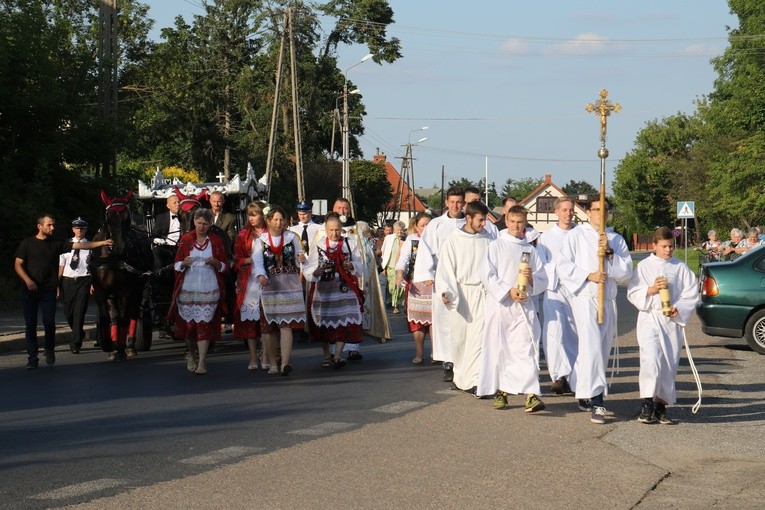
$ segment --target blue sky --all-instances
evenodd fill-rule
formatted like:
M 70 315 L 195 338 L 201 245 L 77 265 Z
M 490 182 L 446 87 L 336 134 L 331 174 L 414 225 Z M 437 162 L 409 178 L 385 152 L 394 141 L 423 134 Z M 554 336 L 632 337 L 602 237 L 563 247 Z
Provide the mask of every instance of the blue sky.
M 598 99 L 599 90 L 607 87 L 610 99 L 622 105 L 622 111 L 609 118 L 608 133 L 607 185 L 610 190 L 617 161 L 632 149 L 637 132 L 649 121 L 694 110 L 694 100 L 712 91 L 716 76 L 709 61 L 727 48 L 727 26 L 737 26 L 724 0 L 612 0 L 604 3 L 572 0 L 472 0 L 389 0 L 397 21 L 388 32 L 402 41 L 403 59 L 381 66 L 369 61 L 349 71 L 348 77 L 362 92 L 367 111 L 361 147 L 368 159 L 380 149 L 398 169 L 406 142 L 426 135 L 429 139 L 414 148 L 415 185 L 427 187 L 440 184 L 441 166 L 445 167 L 446 180 L 483 177 L 487 155 L 490 180 L 500 189 L 507 179 L 541 178 L 548 172 L 561 187 L 570 180 L 585 180 L 599 187 L 599 120 L 584 109 L 585 105 Z M 143 0 L 151 6 L 149 14 L 157 23 L 154 30 L 170 25 L 179 13 L 190 22 L 192 14 L 201 14 L 200 0 Z M 339 63 L 342 71 L 355 64 L 367 53 L 366 47 L 340 47 Z M 427 124 L 428 131 L 409 133 Z

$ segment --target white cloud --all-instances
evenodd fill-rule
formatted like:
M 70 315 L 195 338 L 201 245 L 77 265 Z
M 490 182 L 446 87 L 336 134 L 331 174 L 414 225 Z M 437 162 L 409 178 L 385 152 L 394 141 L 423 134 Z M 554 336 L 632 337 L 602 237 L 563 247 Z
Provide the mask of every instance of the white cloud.
M 582 33 L 569 40 L 562 43 L 552 45 L 545 49 L 545 54 L 560 55 L 590 55 L 599 54 L 604 52 L 608 43 L 607 39 L 595 33 Z
M 501 47 L 501 51 L 506 54 L 515 55 L 529 55 L 531 48 L 529 44 L 521 39 L 515 38 L 510 38 L 503 43 Z

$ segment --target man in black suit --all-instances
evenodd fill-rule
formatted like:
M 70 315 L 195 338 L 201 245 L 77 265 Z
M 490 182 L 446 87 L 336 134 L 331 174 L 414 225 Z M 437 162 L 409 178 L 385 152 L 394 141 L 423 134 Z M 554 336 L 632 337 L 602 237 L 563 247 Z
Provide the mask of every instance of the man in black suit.
M 219 191 L 214 191 L 210 196 L 209 200 L 214 219 L 214 225 L 218 227 L 228 235 L 230 244 L 233 243 L 237 235 L 235 223 L 235 218 L 233 214 L 223 211 L 223 206 L 225 202 L 225 197 L 223 193 Z
M 175 255 L 175 247 L 181 234 L 181 227 L 178 212 L 180 208 L 180 201 L 178 196 L 173 193 L 167 197 L 166 205 L 167 211 L 157 215 L 152 231 L 152 236 L 154 240 L 153 250 L 155 269 L 165 267 L 173 262 Z

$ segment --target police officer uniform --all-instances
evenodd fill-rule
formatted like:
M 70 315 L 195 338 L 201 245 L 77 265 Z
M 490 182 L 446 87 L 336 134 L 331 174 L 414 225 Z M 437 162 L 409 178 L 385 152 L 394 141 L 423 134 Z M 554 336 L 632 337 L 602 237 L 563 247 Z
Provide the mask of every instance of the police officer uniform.
M 289 230 L 295 233 L 300 241 L 301 245 L 306 256 L 307 257 L 319 236 L 317 234 L 321 229 L 320 225 L 313 222 L 311 218 L 307 223 L 298 222 L 298 223 L 290 227 Z M 299 202 L 296 206 L 297 211 L 311 213 L 312 209 L 312 202 Z
M 74 237 L 70 240 L 74 243 L 74 248 L 69 252 L 59 255 L 59 271 L 61 290 L 63 297 L 63 306 L 68 324 L 71 329 L 70 351 L 76 355 L 80 352 L 84 336 L 84 321 L 88 306 L 91 284 L 91 278 L 87 265 L 90 250 L 76 248 L 77 243 L 89 241 L 84 235 L 88 225 L 86 221 L 79 217 L 72 222 L 72 229 L 80 230 L 82 238 Z

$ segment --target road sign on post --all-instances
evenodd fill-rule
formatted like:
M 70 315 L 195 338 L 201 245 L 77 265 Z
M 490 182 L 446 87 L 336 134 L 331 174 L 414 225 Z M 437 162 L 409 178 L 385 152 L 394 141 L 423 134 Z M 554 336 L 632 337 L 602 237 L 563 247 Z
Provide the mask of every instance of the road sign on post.
M 677 219 L 689 219 L 695 217 L 695 201 L 684 201 L 682 202 L 677 202 Z

